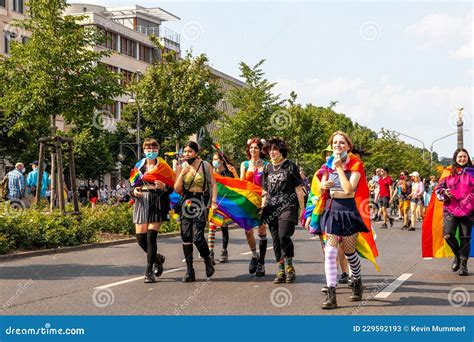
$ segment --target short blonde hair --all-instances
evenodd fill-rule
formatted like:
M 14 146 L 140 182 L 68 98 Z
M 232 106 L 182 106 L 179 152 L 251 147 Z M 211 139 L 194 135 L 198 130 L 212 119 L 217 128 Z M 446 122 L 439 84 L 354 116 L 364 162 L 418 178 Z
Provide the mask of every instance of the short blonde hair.
M 329 145 L 332 147 L 333 140 L 336 135 L 340 135 L 343 136 L 346 141 L 346 142 L 349 147 L 349 151 L 351 151 L 353 148 L 353 144 L 351 139 L 348 135 L 348 134 L 342 131 L 337 131 L 333 133 L 329 139 Z

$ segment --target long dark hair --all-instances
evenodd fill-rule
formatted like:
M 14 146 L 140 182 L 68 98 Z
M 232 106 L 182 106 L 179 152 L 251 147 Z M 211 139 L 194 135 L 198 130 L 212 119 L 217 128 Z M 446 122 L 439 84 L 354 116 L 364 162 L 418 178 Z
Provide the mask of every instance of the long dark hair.
M 457 168 L 463 168 L 467 166 L 472 167 L 472 161 L 470 156 L 467 150 L 463 148 L 459 148 L 457 149 L 456 149 L 453 155 L 452 168 L 451 173 L 454 174 L 455 174 Z M 465 152 L 467 155 L 467 163 L 464 165 L 463 166 L 457 163 L 457 157 L 460 152 Z
M 185 147 L 189 147 L 197 153 L 199 153 L 200 149 L 199 144 L 193 141 L 189 141 L 184 145 L 183 150 Z
M 234 167 L 233 163 L 230 160 L 224 153 L 216 151 L 215 153 L 214 151 L 214 155 L 218 156 L 219 159 L 222 163 L 223 161 L 223 165 L 225 169 L 225 170 L 230 172 L 228 165 Z

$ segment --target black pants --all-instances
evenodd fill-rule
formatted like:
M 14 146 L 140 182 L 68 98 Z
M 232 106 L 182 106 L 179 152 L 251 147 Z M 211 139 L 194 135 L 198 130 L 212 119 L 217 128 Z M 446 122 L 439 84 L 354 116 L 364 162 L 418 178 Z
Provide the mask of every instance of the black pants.
M 210 251 L 208 246 L 207 241 L 204 235 L 204 231 L 206 227 L 207 221 L 203 218 L 208 216 L 206 209 L 206 213 L 195 218 L 188 218 L 181 215 L 181 236 L 183 243 L 194 243 L 200 254 L 204 258 L 209 257 Z
M 455 255 L 459 255 L 461 259 L 469 260 L 469 257 L 471 246 L 470 242 L 471 238 L 473 221 L 468 217 L 456 217 L 450 214 L 445 213 L 443 219 L 444 223 L 443 228 L 443 236 L 449 235 L 449 238 L 445 238 L 446 242 L 450 247 Z M 459 225 L 459 234 L 460 242 L 459 244 L 456 238 L 456 232 Z
M 273 247 L 275 255 L 276 261 L 279 262 L 284 257 L 294 258 L 294 245 L 291 238 L 294 233 L 297 220 L 295 220 L 294 215 L 294 210 L 286 210 L 271 218 L 266 220 L 268 224 L 272 237 L 273 243 Z M 296 215 L 297 217 L 297 210 Z

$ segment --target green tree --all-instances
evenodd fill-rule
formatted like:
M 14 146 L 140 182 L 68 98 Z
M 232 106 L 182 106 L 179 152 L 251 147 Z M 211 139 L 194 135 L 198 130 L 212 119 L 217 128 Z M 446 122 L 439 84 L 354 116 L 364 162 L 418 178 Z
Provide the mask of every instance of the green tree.
M 272 93 L 275 83 L 271 83 L 266 79 L 262 66 L 265 61 L 261 60 L 253 68 L 241 61 L 240 65 L 241 76 L 245 79 L 246 87 L 231 89 L 226 98 L 237 111 L 233 114 L 224 114 L 223 120 L 218 123 L 219 129 L 217 134 L 219 143 L 223 145 L 226 152 L 234 156 L 238 160 L 243 160 L 245 157 L 245 152 L 246 141 L 252 137 L 268 138 L 286 129 L 291 122 L 291 117 L 283 106 L 284 101 L 279 96 Z
M 162 60 L 156 60 L 139 81 L 130 88 L 136 95 L 141 112 L 142 135 L 155 137 L 162 142 L 173 141 L 177 146 L 186 140 L 193 134 L 198 133 L 200 129 L 218 118 L 221 114 L 217 108 L 217 104 L 222 96 L 217 84 L 211 82 L 211 75 L 208 63 L 208 59 L 204 54 L 194 57 L 188 51 L 182 60 L 176 58 L 173 51 L 164 54 Z M 130 126 L 135 128 L 137 106 L 130 106 L 124 118 Z M 159 41 L 152 36 L 153 43 L 160 49 Z
M 103 39 L 98 31 L 91 27 L 84 27 L 76 23 L 82 17 L 61 15 L 67 6 L 66 0 L 30 0 L 29 5 L 29 17 L 13 24 L 32 33 L 31 37 L 25 44 L 13 42 L 10 56 L 0 56 L 0 109 L 6 123 L 15 119 L 15 123 L 7 129 L 2 137 L 2 145 L 9 159 L 27 156 L 19 148 L 18 139 L 22 139 L 21 147 L 37 153 L 37 139 L 46 132 L 51 122 L 55 122 L 57 117 L 61 117 L 67 126 L 71 124 L 79 128 L 92 126 L 96 110 L 111 102 L 114 97 L 120 95 L 123 91 L 118 81 L 119 76 L 108 70 L 104 65 L 99 63 L 102 58 L 110 54 L 108 51 L 98 51 L 94 49 Z

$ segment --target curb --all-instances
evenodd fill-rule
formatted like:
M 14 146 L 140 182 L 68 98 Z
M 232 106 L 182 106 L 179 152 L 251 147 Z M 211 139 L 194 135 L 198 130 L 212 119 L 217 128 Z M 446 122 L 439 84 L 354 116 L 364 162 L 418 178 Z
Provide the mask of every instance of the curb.
M 90 249 L 97 248 L 104 248 L 112 246 L 127 244 L 136 242 L 136 237 L 131 237 L 133 238 L 128 238 L 119 240 L 103 242 L 75 246 L 63 247 L 33 251 L 29 251 L 11 254 L 4 255 L 0 255 L 0 261 L 5 262 L 12 261 L 25 258 L 65 253 Z M 162 239 L 175 237 L 180 236 L 180 232 L 173 232 L 169 233 L 158 234 L 158 240 Z M 228 230 L 241 229 L 240 227 L 236 226 L 230 226 Z M 218 227 L 217 230 L 221 230 Z

